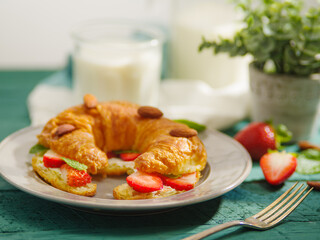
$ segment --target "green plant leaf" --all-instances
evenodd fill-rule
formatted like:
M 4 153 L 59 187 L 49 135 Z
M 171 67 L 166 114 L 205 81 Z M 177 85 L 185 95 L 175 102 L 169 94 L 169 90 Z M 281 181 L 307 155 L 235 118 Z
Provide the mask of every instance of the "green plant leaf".
M 62 158 L 67 164 L 73 168 L 81 171 L 82 170 L 86 170 L 88 167 L 86 165 L 74 160 L 63 157 Z
M 42 155 L 49 149 L 47 148 L 42 145 L 38 143 L 36 144 L 30 148 L 29 153 L 32 154 L 38 154 Z
M 184 119 L 175 119 L 177 120 L 173 120 L 173 121 L 184 124 L 191 128 L 197 130 L 195 131 L 201 132 L 205 130 L 206 128 L 206 126 L 192 121 Z
M 275 73 L 281 74 L 298 75 L 307 76 L 320 71 L 319 61 L 316 60 L 316 56 L 320 51 L 320 7 L 312 7 L 308 9 L 304 8 L 302 0 L 283 1 L 273 0 L 257 0 L 254 5 L 251 0 L 239 0 L 233 2 L 237 3 L 237 7 L 242 10 L 244 14 L 243 21 L 243 27 L 229 39 L 222 38 L 213 41 L 203 38 L 198 50 L 201 51 L 212 48 L 214 54 L 227 53 L 232 57 L 237 56 L 242 56 L 249 54 L 253 57 L 253 61 L 259 70 L 266 70 L 268 73 L 270 69 L 263 66 L 269 62 L 273 62 L 275 67 Z

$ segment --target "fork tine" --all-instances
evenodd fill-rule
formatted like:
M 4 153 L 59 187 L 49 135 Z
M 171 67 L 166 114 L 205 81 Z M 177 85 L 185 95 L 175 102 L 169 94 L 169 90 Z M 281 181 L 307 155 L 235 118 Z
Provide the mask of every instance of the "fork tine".
M 272 221 L 276 219 L 293 204 L 294 204 L 294 203 L 304 192 L 308 187 L 308 185 L 288 203 L 283 207 L 276 213 L 267 219 L 263 221 L 267 222 L 265 223 L 271 223 Z M 309 192 L 308 191 L 306 195 L 308 195 Z M 289 211 L 288 215 L 290 213 Z M 303 197 L 302 200 L 304 199 Z M 298 206 L 299 202 L 297 205 Z
M 259 217 L 270 210 L 271 209 L 277 204 L 292 190 L 298 183 L 297 181 L 292 187 L 285 192 L 277 199 L 272 203 L 264 209 L 258 213 L 251 217 L 257 218 Z
M 260 216 L 271 209 L 276 205 L 296 186 L 298 182 L 296 182 L 293 186 L 284 193 L 277 199 L 266 208 L 260 212 L 255 215 L 240 221 L 238 220 L 224 223 L 217 226 L 212 227 L 199 233 L 193 235 L 184 239 L 192 240 L 201 239 L 215 233 L 227 228 L 234 226 L 240 225 L 244 227 L 247 227 L 256 229 L 265 230 L 270 228 L 281 221 L 286 217 L 292 212 L 293 212 L 298 205 L 302 202 L 313 189 L 313 187 L 307 191 L 301 198 L 301 196 L 305 191 L 308 187 L 308 185 L 302 190 L 293 198 L 292 198 L 301 188 L 303 184 L 300 185 L 299 188 L 292 193 L 283 201 L 288 202 L 291 198 L 293 199 L 283 207 L 276 213 L 267 219 L 269 221 L 263 221 L 255 217 Z
M 268 212 L 260 217 L 258 217 L 260 221 L 261 220 L 262 221 L 268 218 L 272 215 L 277 211 L 286 203 L 300 190 L 303 185 L 302 183 L 297 189 L 290 194 L 290 195 L 277 205 Z
M 298 201 L 289 209 L 283 214 L 278 218 L 269 224 L 274 225 L 278 223 L 288 216 L 291 212 L 293 212 L 298 205 L 302 202 L 313 189 L 313 187 L 303 196 L 302 197 L 299 201 Z

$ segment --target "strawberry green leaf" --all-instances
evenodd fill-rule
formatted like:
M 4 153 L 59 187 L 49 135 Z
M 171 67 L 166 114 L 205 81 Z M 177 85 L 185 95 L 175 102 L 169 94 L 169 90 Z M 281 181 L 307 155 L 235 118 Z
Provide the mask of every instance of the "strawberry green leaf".
M 268 149 L 268 153 L 272 153 L 279 152 L 278 149 Z
M 273 123 L 273 120 L 271 119 L 267 119 L 269 120 L 264 121 L 264 123 L 269 125 L 271 126 L 275 125 Z
M 175 119 L 177 120 L 173 120 L 173 121 L 184 124 L 191 128 L 196 130 L 197 132 L 201 132 L 205 130 L 206 128 L 206 126 L 192 121 L 183 119 Z
M 286 126 L 282 124 L 278 124 L 275 129 L 276 137 L 276 142 L 279 148 L 281 145 L 281 143 L 288 142 L 292 139 L 292 132 L 290 132 Z
M 297 158 L 298 156 L 298 154 L 294 152 L 287 152 L 284 150 L 279 151 L 279 149 L 268 149 L 268 153 L 279 153 L 277 152 L 281 153 L 285 153 L 290 154 L 295 157 Z
M 47 148 L 42 145 L 38 143 L 39 144 L 36 144 L 30 148 L 29 153 L 32 154 L 38 154 L 42 155 L 49 149 Z
M 88 167 L 86 165 L 74 160 L 69 159 L 64 157 L 61 158 L 67 163 L 67 164 L 73 168 L 81 171 L 82 170 L 86 170 Z

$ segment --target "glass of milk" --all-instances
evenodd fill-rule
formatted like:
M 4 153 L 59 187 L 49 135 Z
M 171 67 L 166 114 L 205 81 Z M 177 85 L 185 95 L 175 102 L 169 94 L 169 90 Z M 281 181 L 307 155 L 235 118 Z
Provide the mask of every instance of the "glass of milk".
M 75 95 L 78 100 L 82 99 L 83 95 L 87 93 L 95 94 L 99 101 L 120 100 L 124 100 L 143 105 L 157 105 L 158 101 L 162 55 L 162 46 L 163 36 L 161 32 L 154 28 L 140 24 L 128 22 L 117 22 L 101 20 L 97 21 L 90 21 L 75 27 L 72 32 L 72 36 L 75 42 L 75 48 L 73 54 L 73 76 Z

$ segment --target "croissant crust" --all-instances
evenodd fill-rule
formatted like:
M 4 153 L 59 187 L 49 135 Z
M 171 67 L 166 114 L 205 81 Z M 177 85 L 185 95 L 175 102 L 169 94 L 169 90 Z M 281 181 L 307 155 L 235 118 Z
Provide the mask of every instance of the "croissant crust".
M 142 171 L 149 172 L 157 172 L 163 174 L 172 174 L 177 175 L 196 171 L 200 171 L 206 166 L 206 151 L 204 146 L 198 136 L 188 137 L 174 137 L 169 134 L 171 130 L 180 127 L 187 127 L 184 125 L 170 120 L 163 117 L 154 119 L 141 117 L 137 112 L 139 106 L 128 102 L 118 101 L 99 103 L 95 108 L 88 108 L 83 105 L 76 106 L 63 111 L 45 125 L 42 131 L 38 136 L 39 143 L 66 157 L 76 160 L 87 165 L 89 174 L 107 174 L 108 159 L 105 152 L 119 150 L 136 150 L 142 153 L 135 161 L 135 167 Z M 76 129 L 61 136 L 57 136 L 56 132 L 58 127 L 64 124 L 72 124 Z

